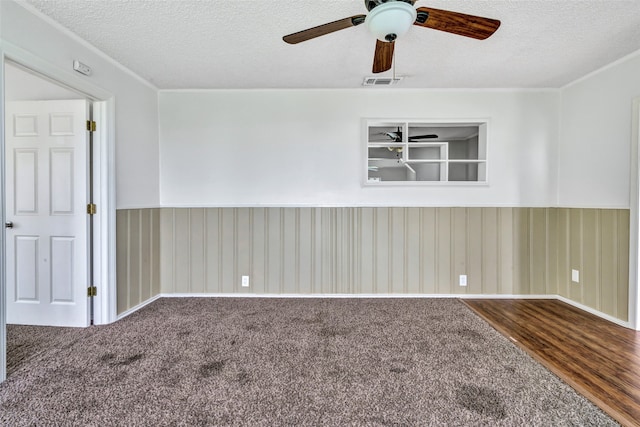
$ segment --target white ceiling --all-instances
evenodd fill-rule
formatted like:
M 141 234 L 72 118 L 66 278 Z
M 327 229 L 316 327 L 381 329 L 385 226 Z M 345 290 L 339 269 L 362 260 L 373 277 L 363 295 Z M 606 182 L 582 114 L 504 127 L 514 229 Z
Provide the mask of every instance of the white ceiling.
M 367 12 L 362 0 L 77 0 L 27 0 L 32 6 L 89 42 L 160 89 L 257 88 L 359 88 L 365 76 L 370 76 L 375 42 L 364 25 L 344 30 L 295 45 L 288 45 L 281 40 L 284 35 L 346 17 Z M 414 26 L 405 36 L 396 42 L 396 74 L 406 77 L 398 87 L 415 88 L 557 88 L 628 54 L 640 49 L 640 0 L 488 0 L 484 1 L 452 0 L 418 0 L 415 7 L 428 6 L 498 19 L 503 23 L 491 38 L 481 41 Z

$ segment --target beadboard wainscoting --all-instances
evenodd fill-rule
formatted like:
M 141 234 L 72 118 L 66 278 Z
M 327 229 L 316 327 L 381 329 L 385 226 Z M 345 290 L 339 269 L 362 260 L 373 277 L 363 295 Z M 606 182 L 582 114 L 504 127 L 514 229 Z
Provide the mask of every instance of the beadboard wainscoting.
M 558 208 L 514 208 L 514 239 L 513 243 L 514 261 L 514 274 L 519 284 L 520 294 L 556 294 L 568 300 L 623 321 L 628 321 L 629 285 L 629 209 L 580 209 Z M 572 270 L 578 270 L 579 282 L 572 282 Z
M 623 321 L 628 318 L 628 275 L 629 209 L 489 208 L 305 208 L 168 208 L 118 211 L 118 313 L 122 312 L 158 294 L 383 294 L 558 295 Z M 571 282 L 571 269 L 580 270 L 580 283 Z M 468 287 L 458 286 L 460 274 L 468 275 Z M 243 274 L 249 276 L 249 287 L 240 287 Z
M 116 215 L 117 231 L 116 237 L 117 289 L 117 313 L 121 314 L 144 303 L 150 299 L 160 294 L 160 209 L 133 209 L 129 210 L 118 210 Z

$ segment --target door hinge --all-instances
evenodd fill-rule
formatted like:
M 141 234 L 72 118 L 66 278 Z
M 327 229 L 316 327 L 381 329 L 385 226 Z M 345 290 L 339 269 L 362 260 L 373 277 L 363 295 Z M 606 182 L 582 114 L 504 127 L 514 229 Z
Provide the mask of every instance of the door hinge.
M 93 297 L 97 296 L 97 287 L 95 286 L 91 286 L 87 288 L 87 296 L 89 297 Z
M 97 207 L 96 204 L 90 203 L 92 204 L 87 204 L 87 214 L 91 215 L 95 215 L 97 211 Z
M 96 123 L 95 121 L 87 120 L 86 123 L 86 130 L 90 132 L 95 132 L 96 130 Z

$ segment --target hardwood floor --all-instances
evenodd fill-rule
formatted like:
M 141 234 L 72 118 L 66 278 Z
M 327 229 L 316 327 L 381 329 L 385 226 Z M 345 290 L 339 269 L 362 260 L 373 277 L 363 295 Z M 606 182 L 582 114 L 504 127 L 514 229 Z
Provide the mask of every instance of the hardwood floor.
M 623 425 L 640 427 L 640 333 L 617 325 L 557 300 L 463 300 L 467 305 L 496 329 L 515 342 L 537 360 Z

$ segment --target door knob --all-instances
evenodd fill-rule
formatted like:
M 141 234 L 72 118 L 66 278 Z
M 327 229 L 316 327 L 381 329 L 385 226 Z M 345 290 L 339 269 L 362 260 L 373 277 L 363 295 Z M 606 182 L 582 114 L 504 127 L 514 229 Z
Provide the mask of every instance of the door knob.
M 14 225 L 13 222 L 6 222 L 5 225 L 6 228 L 13 228 Z

